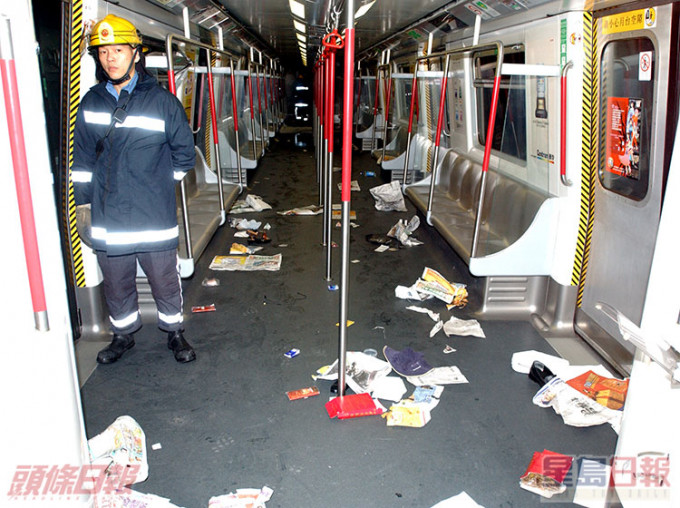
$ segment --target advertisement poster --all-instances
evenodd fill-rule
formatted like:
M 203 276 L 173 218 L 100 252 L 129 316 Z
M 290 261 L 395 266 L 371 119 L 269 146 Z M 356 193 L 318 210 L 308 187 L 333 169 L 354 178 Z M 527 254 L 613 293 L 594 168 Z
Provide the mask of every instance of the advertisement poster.
M 642 99 L 615 97 L 609 97 L 607 101 L 606 162 L 606 170 L 614 174 L 637 180 L 639 179 L 641 113 L 642 109 Z

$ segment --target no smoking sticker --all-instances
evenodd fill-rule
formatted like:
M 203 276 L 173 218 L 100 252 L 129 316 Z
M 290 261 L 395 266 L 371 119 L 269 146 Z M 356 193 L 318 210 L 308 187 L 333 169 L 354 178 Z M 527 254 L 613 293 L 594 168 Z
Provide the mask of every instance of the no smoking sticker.
M 639 81 L 651 81 L 652 77 L 652 51 L 647 51 L 643 52 L 640 52 L 639 59 Z

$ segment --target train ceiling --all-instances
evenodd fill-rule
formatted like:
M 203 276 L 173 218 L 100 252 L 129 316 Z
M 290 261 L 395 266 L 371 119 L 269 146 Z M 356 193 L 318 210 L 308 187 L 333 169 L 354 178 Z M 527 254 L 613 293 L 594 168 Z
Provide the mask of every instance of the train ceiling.
M 147 0 L 179 14 L 185 6 L 191 13 L 191 21 L 213 34 L 219 26 L 226 39 L 243 41 L 264 54 L 264 58 L 278 59 L 285 68 L 294 69 L 311 64 L 316 60 L 323 36 L 336 26 L 341 33 L 346 23 L 345 0 Z M 424 44 L 431 32 L 439 37 L 474 25 L 476 16 L 480 16 L 482 23 L 493 23 L 515 15 L 526 16 L 531 8 L 532 13 L 546 9 L 541 15 L 550 15 L 549 7 L 555 0 L 354 0 L 356 52 L 359 58 L 373 57 L 383 50 L 415 51 L 415 44 Z M 558 0 L 563 4 L 568 3 L 573 9 L 583 9 L 586 3 L 606 5 L 609 0 Z M 131 0 L 117 0 L 117 4 Z

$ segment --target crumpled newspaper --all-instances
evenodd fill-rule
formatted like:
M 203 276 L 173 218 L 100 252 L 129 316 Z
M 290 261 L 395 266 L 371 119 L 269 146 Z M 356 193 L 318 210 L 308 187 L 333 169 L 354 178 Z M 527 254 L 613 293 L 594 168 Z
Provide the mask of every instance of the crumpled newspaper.
M 402 245 L 409 247 L 423 244 L 423 242 L 411 237 L 412 233 L 419 227 L 420 221 L 418 216 L 414 215 L 411 220 L 407 223 L 405 219 L 399 220 L 390 230 L 387 234 L 387 236 L 397 239 Z
M 371 194 L 375 200 L 375 208 L 380 211 L 407 211 L 400 185 L 398 181 L 392 181 L 392 182 L 369 189 Z
M 552 407 L 557 414 L 561 415 L 565 424 L 578 427 L 583 427 L 599 425 L 608 422 L 618 434 L 620 428 L 623 412 L 607 408 L 568 385 L 564 380 L 558 377 L 554 377 L 539 390 L 533 398 L 533 403 L 540 407 Z
M 145 434 L 137 422 L 131 416 L 120 416 L 107 429 L 100 434 L 88 440 L 88 446 L 92 463 L 98 465 L 106 465 L 110 475 L 117 474 L 123 486 L 141 482 L 148 478 L 148 467 Z
M 443 328 L 446 335 L 471 336 L 485 338 L 485 335 L 478 320 L 472 319 L 464 320 L 451 316 L 449 320 L 443 324 Z
M 237 489 L 236 491 L 225 495 L 211 497 L 209 501 L 209 508 L 265 508 L 265 502 L 269 501 L 273 493 L 271 488 L 264 486 L 262 489 L 248 488 Z
M 249 194 L 244 200 L 237 200 L 233 205 L 230 211 L 233 214 L 249 212 L 259 212 L 268 209 L 273 208 L 267 203 L 259 196 L 253 194 Z

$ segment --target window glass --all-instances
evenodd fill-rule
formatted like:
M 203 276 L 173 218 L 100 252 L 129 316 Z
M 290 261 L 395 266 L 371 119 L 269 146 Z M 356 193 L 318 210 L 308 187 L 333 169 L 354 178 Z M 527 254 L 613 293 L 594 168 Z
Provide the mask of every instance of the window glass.
M 527 159 L 526 146 L 526 105 L 525 78 L 521 76 L 502 76 L 495 119 L 495 124 L 492 143 L 492 149 L 524 161 Z M 474 84 L 476 92 L 477 123 L 478 139 L 480 144 L 485 145 L 487 125 L 490 113 L 497 58 L 495 51 L 476 54 L 473 58 L 474 66 Z M 525 55 L 523 49 L 508 52 L 504 54 L 504 62 L 520 64 L 525 63 Z
M 647 38 L 640 37 L 609 42 L 603 49 L 600 70 L 600 116 L 599 159 L 598 174 L 603 187 L 617 193 L 635 200 L 642 200 L 647 193 L 648 183 L 654 84 L 654 58 L 653 43 Z

